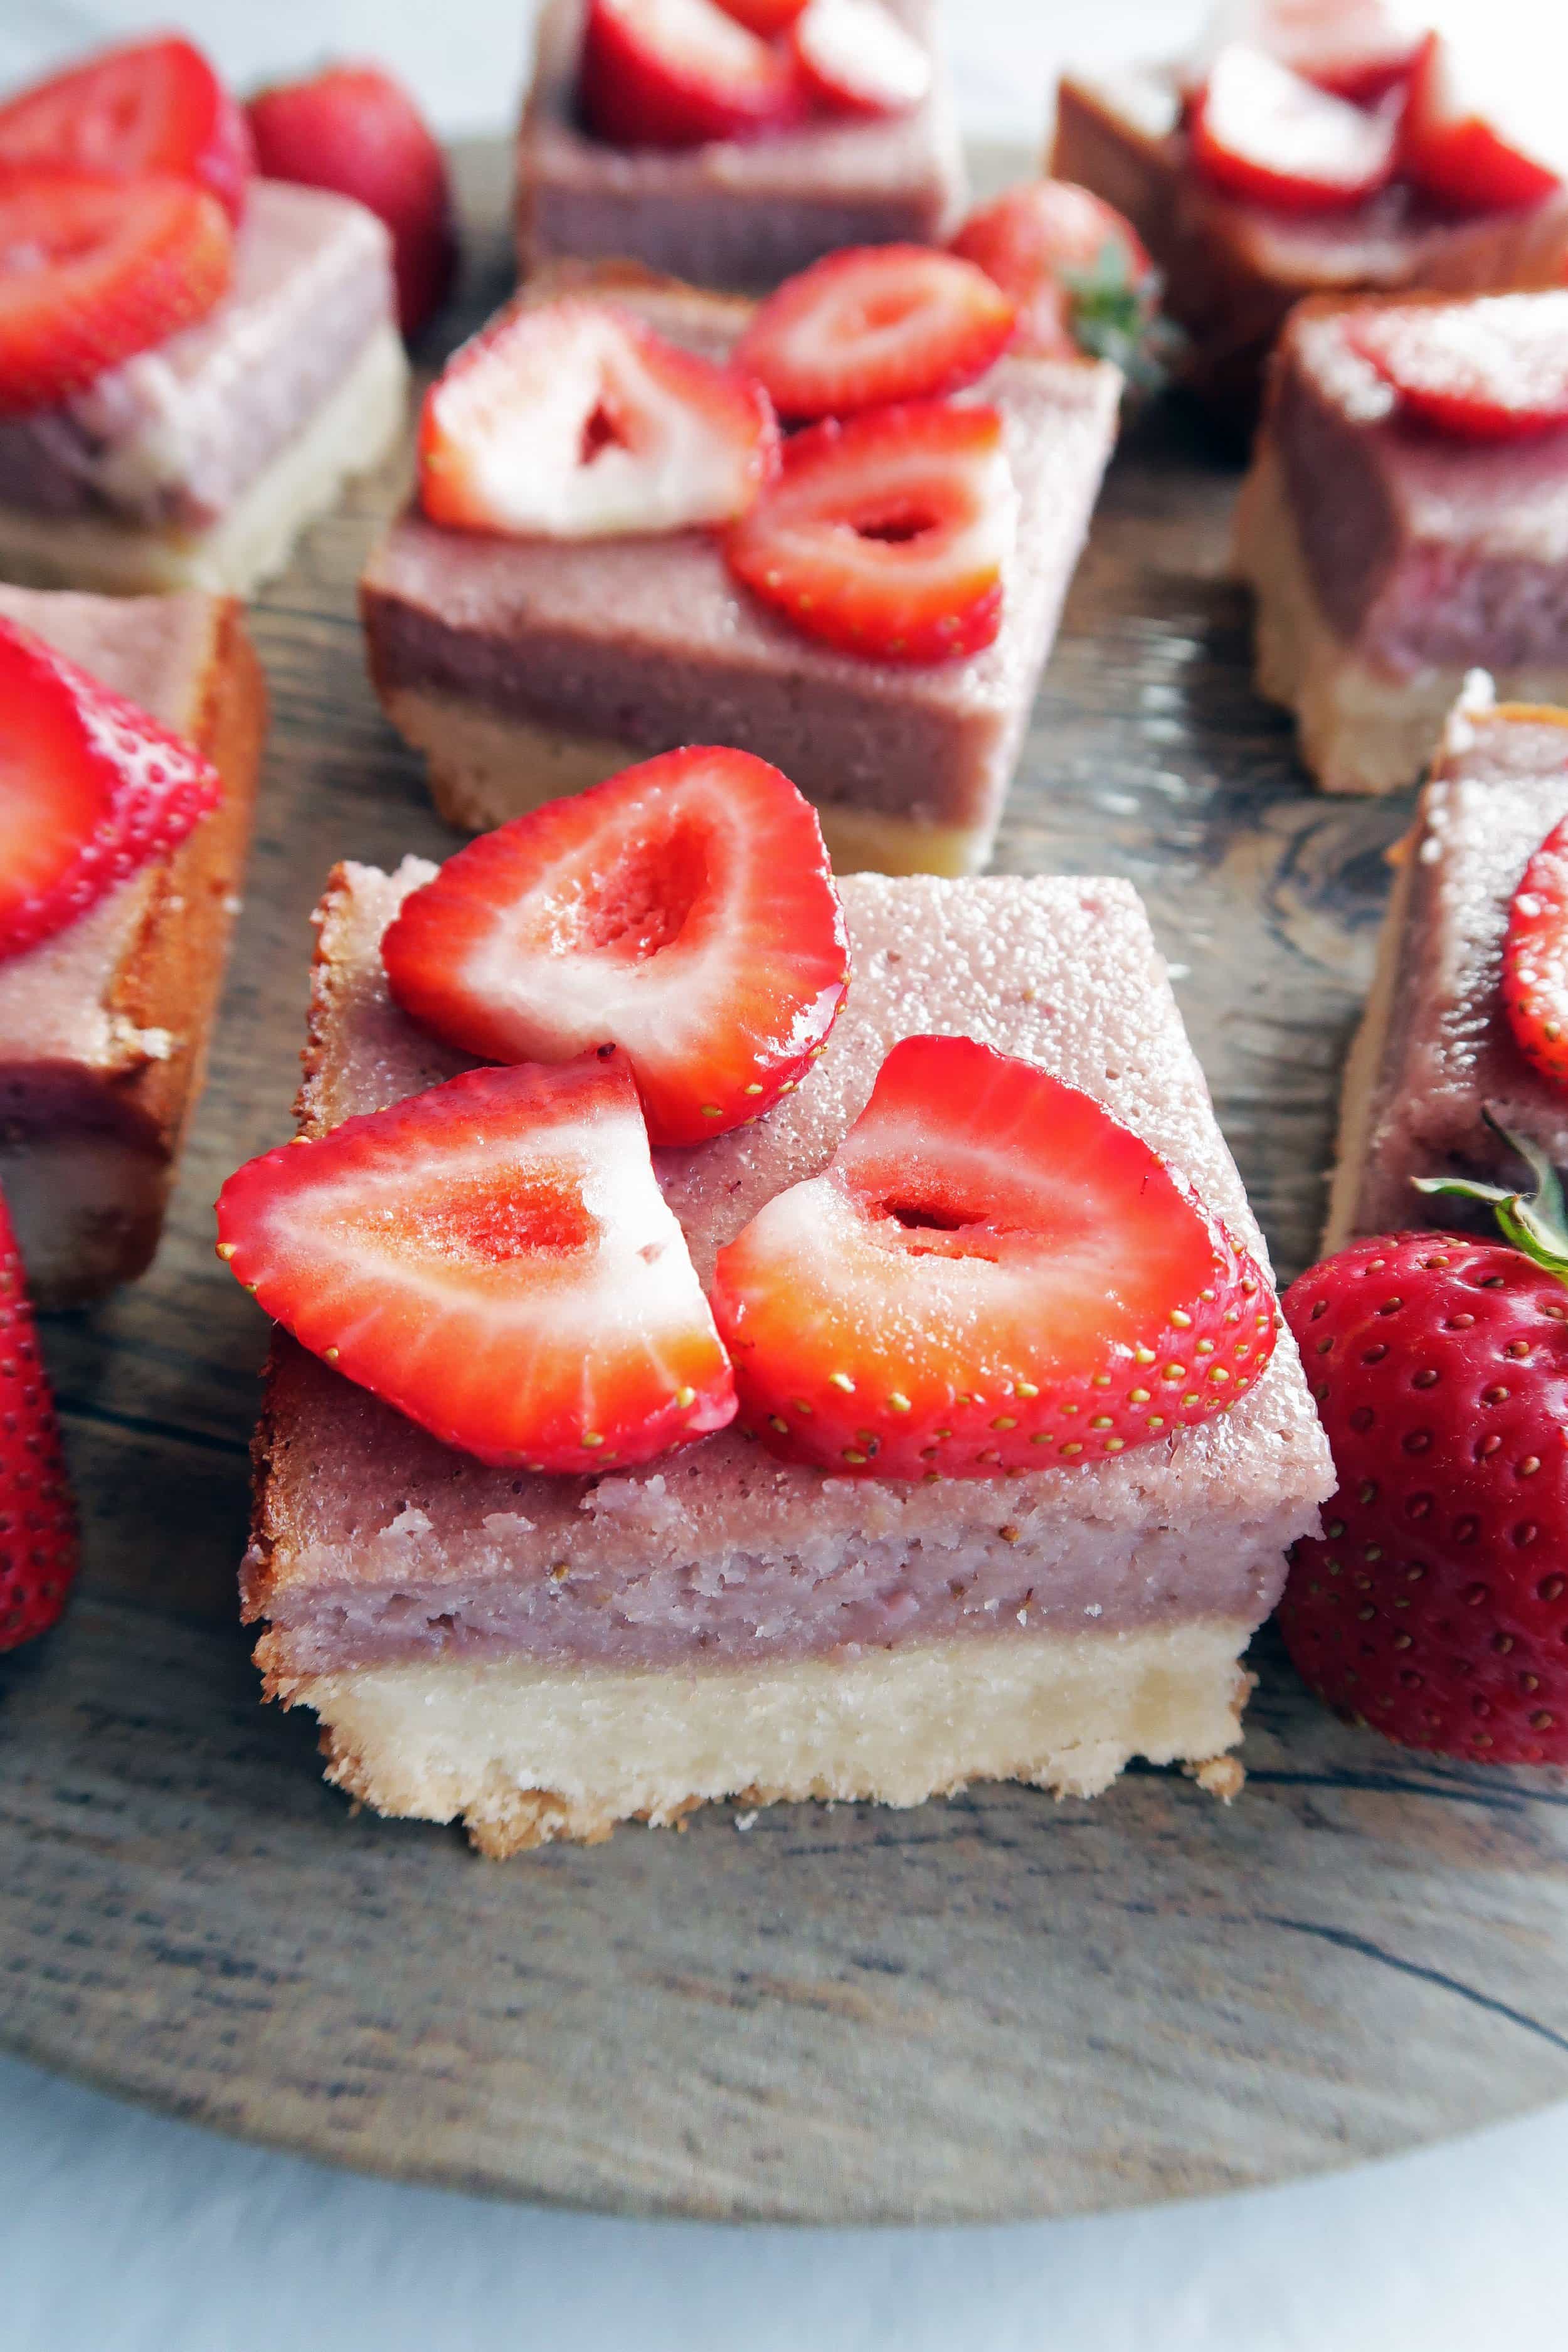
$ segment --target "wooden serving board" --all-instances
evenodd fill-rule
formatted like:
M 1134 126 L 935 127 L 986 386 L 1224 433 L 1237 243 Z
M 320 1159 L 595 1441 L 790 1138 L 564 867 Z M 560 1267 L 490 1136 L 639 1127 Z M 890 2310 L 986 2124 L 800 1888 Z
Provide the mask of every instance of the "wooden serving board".
M 907 1813 L 855 1806 L 708 1812 L 681 1835 L 626 1829 L 606 1847 L 481 1864 L 455 1832 L 361 1816 L 319 1780 L 310 1718 L 261 1708 L 234 1604 L 262 1320 L 212 1255 L 210 1201 L 233 1165 L 286 1134 L 306 999 L 309 912 L 331 862 L 451 847 L 365 685 L 353 594 L 359 559 L 396 485 L 384 479 L 318 530 L 255 617 L 276 703 L 261 824 L 215 1059 L 166 1244 L 149 1279 L 47 1333 L 86 1518 L 86 1573 L 66 1627 L 0 1667 L 0 2040 L 41 2063 L 217 2127 L 391 2175 L 632 2211 L 838 2221 L 984 2221 L 1062 2213 L 1264 2183 L 1397 2150 L 1568 2095 L 1568 1787 L 1561 1777 L 1427 1762 L 1336 1723 L 1306 1696 L 1267 1637 L 1245 1749 L 1247 1793 L 1226 1811 L 1178 1774 L 1136 1770 L 1093 1804 L 994 1785 Z M 1145 892 L 1227 1133 L 1286 1275 L 1312 1254 L 1336 1085 L 1406 803 L 1331 803 L 1304 793 L 1285 726 L 1248 688 L 1247 614 L 1224 569 L 1234 478 L 1173 405 L 1136 426 L 1114 466 L 1036 716 L 996 862 L 1005 871 L 1124 872 Z

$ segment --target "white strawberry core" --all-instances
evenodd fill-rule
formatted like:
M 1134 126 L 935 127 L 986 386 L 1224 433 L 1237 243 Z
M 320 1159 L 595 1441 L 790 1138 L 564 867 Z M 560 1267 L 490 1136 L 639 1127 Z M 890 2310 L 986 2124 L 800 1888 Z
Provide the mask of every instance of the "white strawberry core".
M 742 411 L 734 432 L 688 391 L 701 363 L 663 349 L 609 308 L 570 300 L 523 312 L 466 364 L 459 361 L 431 395 L 437 431 L 458 457 L 467 503 L 496 530 L 568 540 L 660 531 L 729 520 L 752 502 L 758 478 L 758 437 Z M 722 398 L 728 380 L 710 371 Z
M 796 25 L 795 35 L 803 57 L 826 83 L 841 88 L 867 103 L 895 111 L 916 106 L 925 97 L 931 82 L 931 61 L 926 52 L 888 12 L 879 0 L 812 0 Z

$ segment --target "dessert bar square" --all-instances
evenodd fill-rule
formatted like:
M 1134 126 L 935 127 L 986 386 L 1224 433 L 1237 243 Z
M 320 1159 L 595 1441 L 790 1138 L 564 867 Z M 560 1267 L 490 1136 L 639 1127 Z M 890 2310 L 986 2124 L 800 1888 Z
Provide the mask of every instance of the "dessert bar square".
M 257 1652 L 269 1695 L 318 1711 L 331 1779 L 386 1812 L 466 1822 L 476 1844 L 497 1855 L 558 1837 L 597 1838 L 628 1816 L 668 1823 L 704 1800 L 839 1797 L 910 1804 L 977 1778 L 1015 1777 L 1083 1795 L 1103 1789 L 1132 1754 L 1192 1762 L 1222 1794 L 1239 1783 L 1240 1651 L 1279 1592 L 1287 1545 L 1315 1524 L 1333 1474 L 1291 1341 L 1284 1333 L 1263 1377 L 1229 1412 L 1092 1467 L 909 1486 L 782 1465 L 731 1428 L 640 1469 L 588 1479 L 520 1475 L 456 1454 L 279 1334 L 258 1441 L 254 1539 L 243 1571 L 246 1615 L 268 1622 Z M 1135 892 L 1122 881 L 864 877 L 843 884 L 856 978 L 821 1061 L 773 1113 L 697 1150 L 655 1153 L 660 1179 L 705 1281 L 720 1248 L 776 1192 L 820 1170 L 861 1108 L 890 1045 L 911 1033 L 962 1033 L 1037 1063 L 1098 1097 L 1186 1174 L 1245 1247 L 1262 1248 Z M 300 1119 L 312 1135 L 449 1076 L 465 1065 L 391 1004 L 378 956 L 384 926 L 433 868 L 411 858 L 394 876 L 354 865 L 337 869 L 322 906 Z
M 1526 1180 L 1482 1115 L 1488 1109 L 1509 1129 L 1538 1143 L 1555 1165 L 1568 1165 L 1568 1093 L 1532 1066 L 1514 1041 L 1500 988 L 1510 901 L 1533 852 L 1568 812 L 1568 710 L 1494 704 L 1487 681 L 1478 678 L 1451 719 L 1400 858 L 1368 1006 L 1347 1066 L 1325 1254 L 1359 1235 L 1471 1222 L 1491 1234 L 1490 1214 L 1447 1195 L 1426 1200 L 1413 1188 L 1412 1178 L 1453 1175 L 1491 1181 Z
M 25 626 L 202 751 L 221 773 L 223 800 L 173 852 L 149 861 L 60 931 L 0 963 L 0 1176 L 34 1296 L 43 1305 L 74 1304 L 141 1274 L 154 1254 L 187 1120 L 198 1093 L 250 828 L 266 713 L 264 677 L 234 602 L 198 593 L 126 600 L 0 587 L 0 616 Z
M 576 542 L 493 537 L 441 528 L 411 507 L 373 555 L 361 587 L 372 678 L 394 725 L 427 757 L 437 803 L 452 824 L 483 830 L 554 796 L 604 779 L 640 757 L 696 740 L 737 745 L 777 764 L 816 805 L 836 868 L 963 874 L 988 859 L 1035 692 L 1116 431 L 1121 377 L 1104 362 L 1005 358 L 973 389 L 1001 411 L 1020 505 L 1016 551 L 1005 578 L 1001 632 L 981 655 L 930 667 L 871 661 L 807 640 L 736 583 L 710 531 Z M 749 306 L 685 290 L 599 280 L 595 283 L 671 340 L 715 359 L 726 354 L 750 314 Z
M 1402 411 L 1397 395 L 1353 343 L 1355 321 L 1415 310 L 1422 297 L 1396 302 L 1304 303 L 1289 320 L 1272 365 L 1266 415 L 1238 509 L 1237 566 L 1255 592 L 1258 690 L 1296 712 L 1303 758 L 1326 791 L 1383 792 L 1408 784 L 1420 772 L 1470 667 L 1487 667 L 1506 700 L 1568 701 L 1568 428 L 1488 444 L 1437 432 Z M 1518 298 L 1530 306 L 1563 296 Z
M 588 134 L 580 124 L 576 98 L 584 0 L 551 0 L 541 20 L 533 81 L 522 116 L 517 155 L 517 222 L 520 267 L 524 273 L 561 257 L 628 257 L 696 283 L 743 291 L 763 291 L 828 252 L 847 245 L 941 241 L 955 227 L 965 200 L 965 182 L 954 116 L 940 65 L 927 100 L 907 114 L 873 121 L 816 121 L 742 142 L 716 142 L 688 149 L 619 149 Z M 931 0 L 887 0 L 892 14 L 928 48 L 935 43 L 935 12 Z
M 234 285 L 210 315 L 154 349 L 137 355 L 57 409 L 0 423 L 0 574 L 31 583 L 126 593 L 193 587 L 246 594 L 285 566 L 299 531 L 333 502 L 345 478 L 374 467 L 395 442 L 404 421 L 408 371 L 396 326 L 388 233 L 363 205 L 321 190 L 256 181 L 236 240 Z
M 1183 376 L 1220 415 L 1248 429 L 1256 414 L 1264 362 L 1291 307 L 1306 295 L 1418 286 L 1457 290 L 1559 284 L 1568 250 L 1568 189 L 1524 208 L 1458 222 L 1440 214 L 1403 185 L 1391 187 L 1350 211 L 1290 214 L 1241 200 L 1205 183 L 1193 167 L 1183 117 L 1182 77 L 1174 68 L 1148 67 L 1103 75 L 1068 74 L 1059 84 L 1051 170 L 1089 187 L 1129 216 L 1164 277 L 1164 310 L 1188 337 Z

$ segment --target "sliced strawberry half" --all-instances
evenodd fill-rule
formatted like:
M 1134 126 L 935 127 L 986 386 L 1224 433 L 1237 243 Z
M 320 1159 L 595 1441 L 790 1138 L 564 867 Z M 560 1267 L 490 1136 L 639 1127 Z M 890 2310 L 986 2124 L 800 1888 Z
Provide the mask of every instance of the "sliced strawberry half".
M 1261 52 L 1237 43 L 1219 51 L 1192 107 L 1190 129 L 1193 160 L 1209 180 L 1228 194 L 1286 212 L 1310 212 L 1351 208 L 1363 203 L 1393 179 L 1397 157 L 1398 130 L 1392 117 L 1364 110 L 1320 89 Z
M 1215 9 L 1199 47 L 1200 59 L 1213 55 L 1219 47 L 1238 41 L 1267 53 L 1298 75 L 1352 102 L 1368 106 L 1387 96 L 1409 78 L 1421 36 L 1409 24 L 1406 12 L 1384 0 L 1231 0 Z
M 256 163 L 246 117 L 199 50 L 183 37 L 166 37 L 111 48 L 26 89 L 0 107 L 0 163 L 58 165 L 126 180 L 153 173 L 181 176 L 205 187 L 238 221 Z
M 1347 326 L 1348 341 L 1397 392 L 1404 413 L 1449 436 L 1485 442 L 1519 438 L 1568 425 L 1568 290 L 1477 298 L 1461 301 L 1371 307 L 1352 314 Z
M 489 1463 L 578 1475 L 642 1461 L 725 1425 L 734 1415 L 733 1381 L 680 1230 L 655 1180 L 637 1092 L 626 1063 L 609 1046 L 561 1067 L 472 1071 L 373 1115 L 352 1118 L 319 1139 L 273 1150 L 247 1163 L 226 1182 L 217 1202 L 218 1254 L 265 1308 L 308 1348 L 450 1444 Z
M 0 618 L 0 959 L 16 955 L 64 928 L 149 858 L 174 847 L 221 795 L 217 772 L 195 750 L 22 627 Z
M 996 284 L 975 264 L 924 246 L 889 245 L 837 250 L 788 280 L 761 304 L 733 355 L 735 366 L 762 383 L 780 413 L 791 418 L 841 416 L 874 406 L 950 393 L 975 380 L 992 365 L 1009 341 L 1015 320 L 1014 306 Z
M 800 14 L 806 0 L 719 0 L 723 11 L 761 38 L 771 40 L 782 36 Z
M 924 665 L 971 655 L 993 642 L 1001 623 L 1004 575 L 1016 539 L 1017 500 L 998 412 L 988 406 L 929 402 L 900 404 L 811 426 L 786 444 L 780 478 L 726 538 L 726 558 L 737 577 L 805 635 L 868 658 Z
M 593 300 L 570 297 L 541 305 L 513 304 L 456 353 L 425 398 L 419 436 L 420 494 L 426 514 L 449 528 L 572 539 L 653 532 L 728 521 L 745 512 L 778 464 L 778 429 L 761 386 L 667 342 L 630 315 Z
M 893 116 L 912 110 L 925 100 L 931 83 L 931 55 L 878 0 L 810 0 L 790 27 L 789 43 L 798 75 L 814 102 L 830 111 L 868 118 Z
M 1531 858 L 1510 904 L 1505 940 L 1501 983 L 1504 1003 L 1512 1034 L 1522 1053 L 1552 1083 L 1568 1087 L 1568 819 L 1548 835 Z
M 1400 168 L 1436 205 L 1459 215 L 1523 208 L 1553 193 L 1568 170 L 1568 150 L 1560 80 L 1552 71 L 1534 70 L 1506 40 L 1497 47 L 1478 37 L 1462 47 L 1437 33 L 1430 33 L 1418 51 L 1401 125 Z
M 1018 318 L 1011 349 L 1041 356 L 1069 358 L 1084 353 L 1111 360 L 1133 375 L 1144 370 L 1157 313 L 1159 281 L 1148 254 L 1129 221 L 1100 197 L 1071 182 L 1047 180 L 1016 186 L 970 215 L 952 240 L 952 250 L 984 269 L 1014 302 Z
M 734 1359 L 742 1419 L 782 1457 L 846 1473 L 911 1480 L 1090 1464 L 1205 1420 L 1243 1394 L 1273 1352 L 1279 1316 L 1266 1278 L 1149 1148 L 1087 1094 L 963 1036 L 920 1036 L 893 1047 L 863 1112 L 822 1174 L 775 1197 L 718 1256 L 711 1296 L 719 1328 Z
M 607 1041 L 622 1047 L 639 1087 L 653 1141 L 689 1145 L 762 1115 L 807 1071 L 833 1024 L 848 982 L 847 934 L 816 814 L 782 772 L 741 750 L 689 748 L 658 757 L 574 797 L 555 801 L 469 844 L 407 900 L 382 943 L 390 992 L 416 1018 L 462 1050 L 495 1060 L 559 1062 Z
M 801 94 L 785 52 L 749 29 L 713 0 L 589 0 L 582 54 L 579 95 L 584 120 L 595 135 L 615 145 L 680 148 L 714 142 L 745 140 L 778 128 L 800 114 Z
M 393 236 L 400 328 L 407 338 L 416 335 L 438 308 L 449 289 L 457 257 L 447 160 L 407 89 L 377 67 L 345 64 L 330 67 L 305 81 L 266 89 L 249 101 L 248 114 L 260 165 L 268 176 L 342 193 L 364 205 L 383 221 Z
M 51 166 L 0 166 L 0 415 L 22 415 L 57 404 L 136 353 L 158 344 L 208 312 L 229 285 L 233 263 L 232 232 L 217 202 L 185 179 L 152 176 L 127 183 Z

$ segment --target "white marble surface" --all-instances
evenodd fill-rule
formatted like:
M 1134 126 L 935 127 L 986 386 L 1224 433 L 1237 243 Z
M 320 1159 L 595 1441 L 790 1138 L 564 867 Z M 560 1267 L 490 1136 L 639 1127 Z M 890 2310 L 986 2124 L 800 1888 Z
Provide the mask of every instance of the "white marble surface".
M 341 2175 L 142 2114 L 0 2059 L 0 2352 L 271 2352 L 310 2336 L 343 2352 L 1495 2352 L 1515 2343 L 1551 2352 L 1568 2339 L 1563 2278 L 1568 2109 L 1388 2166 L 1255 2196 L 1077 2222 L 969 2231 L 835 2233 L 637 2224 L 486 2204 Z M 528 0 L 201 0 L 153 12 L 190 28 L 241 83 L 331 54 L 379 56 L 408 77 L 445 131 L 499 128 L 520 70 Z M 1108 58 L 1179 44 L 1201 12 L 1197 0 L 945 0 L 948 37 L 968 129 L 1034 142 L 1060 55 Z M 0 87 L 99 38 L 146 23 L 146 0 L 4 0 L 0 6 Z M 1560 30 L 1562 0 L 1518 0 L 1526 15 Z

